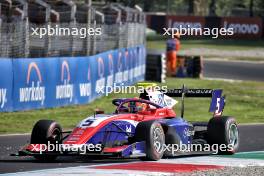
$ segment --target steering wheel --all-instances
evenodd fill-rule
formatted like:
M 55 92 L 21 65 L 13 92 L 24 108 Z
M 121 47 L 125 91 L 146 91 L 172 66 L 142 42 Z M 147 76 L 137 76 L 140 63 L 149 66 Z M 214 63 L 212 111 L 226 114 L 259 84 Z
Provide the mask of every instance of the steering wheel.
M 124 105 L 120 106 L 121 103 L 127 99 L 125 98 L 119 98 L 117 99 L 113 99 L 112 102 L 113 105 L 117 106 L 117 108 L 115 112 L 116 113 L 121 112 L 119 111 L 125 112 L 129 112 L 129 108 L 125 106 Z M 119 105 L 120 107 L 118 111 L 118 109 Z
M 118 106 L 124 101 L 127 99 L 125 98 L 116 98 L 118 99 L 113 99 L 112 102 L 113 105 Z

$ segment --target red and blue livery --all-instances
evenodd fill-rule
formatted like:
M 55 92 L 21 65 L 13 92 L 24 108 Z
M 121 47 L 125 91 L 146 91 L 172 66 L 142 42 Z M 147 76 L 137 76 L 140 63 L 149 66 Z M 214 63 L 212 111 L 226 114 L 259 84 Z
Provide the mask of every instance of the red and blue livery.
M 184 87 L 181 89 L 174 89 L 164 92 L 147 89 L 137 98 L 131 98 L 115 99 L 111 102 L 116 106 L 116 110 L 111 114 L 106 114 L 102 111 L 97 110 L 94 114 L 84 119 L 71 131 L 62 131 L 61 127 L 57 122 L 50 120 L 41 120 L 36 123 L 32 131 L 30 144 L 26 145 L 16 156 L 33 156 L 37 159 L 42 160 L 54 160 L 57 156 L 87 155 L 88 158 L 91 155 L 99 155 L 129 158 L 130 157 L 138 157 L 147 160 L 160 160 L 162 157 L 180 155 L 190 153 L 179 151 L 173 151 L 172 146 L 183 144 L 220 145 L 232 145 L 233 148 L 220 153 L 228 154 L 232 154 L 237 151 L 239 144 L 239 135 L 237 125 L 235 119 L 229 116 L 221 116 L 225 105 L 225 98 L 222 94 L 222 90 L 200 89 L 187 89 Z M 184 97 L 211 97 L 211 102 L 209 111 L 213 113 L 213 117 L 207 122 L 189 122 L 184 119 Z M 59 151 L 48 151 L 46 147 L 43 152 L 43 144 L 54 144 L 68 147 L 67 150 Z M 172 107 L 178 102 L 173 97 L 181 97 L 181 111 L 180 115 L 176 114 Z M 94 146 L 93 150 L 89 150 L 89 148 L 85 148 L 85 152 L 80 148 L 89 145 Z

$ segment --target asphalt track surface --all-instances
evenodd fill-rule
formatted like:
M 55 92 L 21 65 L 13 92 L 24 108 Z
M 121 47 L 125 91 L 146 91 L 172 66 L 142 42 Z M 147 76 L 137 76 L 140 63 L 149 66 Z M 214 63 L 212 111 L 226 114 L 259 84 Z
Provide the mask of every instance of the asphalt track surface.
M 216 58 L 218 59 L 205 59 L 203 60 L 204 64 L 204 67 L 203 74 L 205 78 L 212 78 L 229 79 L 237 80 L 258 81 L 264 81 L 264 60 L 262 61 L 249 61 L 229 60 L 223 60 Z M 148 49 L 148 54 L 153 55 L 159 55 L 165 53 L 165 51 L 163 50 L 158 50 Z
M 35 170 L 53 168 L 69 167 L 74 166 L 79 166 L 83 165 L 85 166 L 98 164 L 113 163 L 117 163 L 128 162 L 138 160 L 134 159 L 104 159 L 100 158 L 74 157 L 61 157 L 56 161 L 52 163 L 40 163 L 30 157 L 13 157 L 8 155 L 11 153 L 16 153 L 17 150 L 26 143 L 28 142 L 30 137 L 27 135 L 16 135 L 12 136 L 0 136 L 0 173 L 6 173 Z M 243 80 L 260 81 L 264 81 L 264 63 L 252 62 L 227 61 L 215 60 L 204 60 L 204 77 L 211 78 L 219 78 L 226 79 Z M 264 132 L 264 125 L 244 125 L 239 127 L 240 131 L 240 147 L 239 152 L 250 151 L 257 151 L 264 150 L 264 140 L 263 136 Z
M 228 61 L 214 60 L 206 59 L 208 60 L 204 60 L 204 72 L 203 74 L 205 78 L 217 78 L 228 79 L 239 80 L 258 81 L 264 81 L 264 62 L 257 62 L 237 61 Z
M 36 170 L 52 168 L 59 168 L 77 166 L 85 166 L 98 164 L 115 163 L 121 163 L 126 162 L 137 161 L 137 159 L 105 159 L 101 158 L 73 157 L 61 157 L 56 161 L 52 163 L 40 163 L 34 159 L 30 157 L 19 157 L 9 156 L 10 153 L 14 153 L 22 146 L 29 141 L 30 135 L 13 135 L 11 136 L 0 136 L 0 173 L 10 173 L 15 172 Z M 257 151 L 264 150 L 264 140 L 263 136 L 264 132 L 264 124 L 257 124 L 255 125 L 243 125 L 239 126 L 240 134 L 240 145 L 239 152 L 252 151 Z

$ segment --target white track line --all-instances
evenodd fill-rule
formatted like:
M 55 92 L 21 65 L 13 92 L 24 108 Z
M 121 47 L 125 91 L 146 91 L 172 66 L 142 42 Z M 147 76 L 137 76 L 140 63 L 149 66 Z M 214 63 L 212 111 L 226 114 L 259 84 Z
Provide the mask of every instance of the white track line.
M 225 58 L 205 58 L 202 60 L 207 61 L 214 61 L 229 62 L 244 63 L 258 64 L 262 64 L 264 63 L 264 59 L 262 60 L 257 61 L 243 60 L 236 60 Z
M 152 175 L 156 176 L 165 175 L 163 176 L 171 175 L 175 175 L 171 173 L 161 172 L 148 172 L 131 170 L 127 170 L 107 169 L 95 169 L 92 167 L 101 166 L 111 165 L 128 164 L 126 163 L 115 163 L 113 164 L 108 164 L 92 165 L 86 166 L 68 167 L 64 168 L 46 169 L 32 171 L 24 172 L 9 173 L 5 174 L 0 174 L 2 176 L 18 176 L 16 175 L 23 176 L 61 176 L 65 175 L 70 176 L 82 175 L 105 176 L 105 175 L 110 176 L 152 176 Z M 136 162 L 129 162 L 129 164 L 134 163 Z
M 69 167 L 64 168 L 48 169 L 24 172 L 17 172 L 15 173 L 1 174 L 7 176 L 13 176 L 17 175 L 22 176 L 60 176 L 65 175 L 69 176 L 78 175 L 84 175 L 103 176 L 107 175 L 114 176 L 130 176 L 139 175 L 143 176 L 158 175 L 175 175 L 175 173 L 162 172 L 155 172 L 141 171 L 129 170 L 107 169 L 96 169 L 92 167 L 99 166 L 114 165 L 135 163 L 139 163 L 142 161 L 134 161 L 136 162 L 123 163 L 105 164 L 85 166 Z M 260 166 L 264 167 L 264 160 L 258 159 L 231 158 L 227 157 L 213 156 L 199 156 L 195 157 L 186 157 L 182 158 L 164 159 L 157 161 L 158 163 L 181 164 L 189 164 L 206 165 L 210 165 L 234 167 Z M 252 152 L 239 152 L 242 153 L 254 153 Z M 264 151 L 253 151 L 258 152 L 264 153 Z
M 218 78 L 208 77 L 204 77 L 203 80 L 211 80 L 215 81 L 215 80 L 219 81 L 223 81 L 233 83 L 238 83 L 246 81 L 244 80 L 230 79 L 222 78 Z
M 219 157 L 205 156 L 201 156 L 199 157 L 195 157 L 187 158 L 189 157 L 183 158 L 174 159 L 170 160 L 167 160 L 163 159 L 159 161 L 162 163 L 166 163 L 169 161 L 169 163 L 173 163 L 190 164 L 211 165 L 223 166 L 232 167 L 238 167 L 257 166 L 264 166 L 264 160 L 256 159 L 247 159 L 241 158 Z
M 26 136 L 32 134 L 30 133 L 20 133 L 22 134 L 18 133 L 13 133 L 15 134 L 0 134 L 0 137 L 5 136 Z
M 257 153 L 264 153 L 264 151 L 250 151 L 246 152 L 240 152 L 236 154 L 244 154 Z

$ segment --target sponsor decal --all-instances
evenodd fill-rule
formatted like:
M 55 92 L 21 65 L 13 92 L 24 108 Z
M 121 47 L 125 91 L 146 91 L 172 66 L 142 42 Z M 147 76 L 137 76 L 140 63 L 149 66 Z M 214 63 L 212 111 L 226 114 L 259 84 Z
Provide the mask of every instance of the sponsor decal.
M 145 66 L 144 59 L 143 59 L 145 56 L 145 50 L 143 48 L 139 48 L 139 53 L 141 64 L 141 75 L 145 74 Z
M 195 28 L 200 29 L 202 28 L 202 24 L 199 22 L 187 22 L 175 21 L 171 22 L 173 21 L 171 20 L 168 21 L 170 27 L 171 25 L 173 29 L 174 28 Z
M 91 95 L 91 85 L 90 81 L 91 79 L 90 66 L 88 67 L 87 78 L 87 82 L 85 83 L 80 83 L 79 86 L 80 96 L 83 97 L 87 97 Z
M 119 52 L 118 57 L 117 72 L 115 75 L 115 82 L 118 83 L 122 83 L 123 82 L 123 78 L 122 65 L 122 54 L 123 53 Z
M 157 104 L 158 104 L 163 107 L 166 107 L 167 105 L 164 98 L 164 94 L 163 95 L 162 93 L 157 95 L 158 97 L 158 99 Z
M 126 126 L 126 132 L 131 133 L 132 131 L 132 126 L 130 125 L 128 126 Z
M 1 88 L 0 91 L 0 108 L 4 108 L 4 107 L 7 102 L 7 96 L 6 98 L 7 94 L 7 89 L 3 88 Z
M 143 45 L 135 47 L 127 48 L 120 50 L 114 50 L 110 52 L 105 52 L 95 56 L 87 56 L 88 63 L 86 63 L 84 67 L 74 67 L 83 62 L 84 58 L 75 58 L 74 60 L 68 60 L 68 57 L 61 58 L 39 59 L 21 59 L 13 64 L 10 61 L 10 69 L 4 69 L 3 71 L 10 74 L 13 68 L 17 68 L 15 78 L 11 73 L 11 77 L 3 80 L 0 87 L 0 111 L 6 111 L 21 110 L 59 106 L 63 106 L 74 103 L 76 104 L 80 104 L 91 101 L 100 95 L 100 94 L 96 92 L 96 84 L 98 89 L 103 88 L 104 92 L 103 96 L 107 94 L 107 90 L 117 90 L 117 92 L 125 90 L 126 91 L 136 92 L 135 86 L 130 89 L 129 85 L 143 78 L 142 72 L 145 70 L 140 70 L 145 63 L 145 58 L 142 58 L 143 52 L 146 53 Z M 123 75 L 125 69 L 129 69 L 127 79 L 127 71 L 125 74 L 125 80 L 130 82 L 124 82 Z M 84 76 L 80 79 L 74 75 L 82 75 Z M 79 90 L 79 92 L 75 98 L 75 91 Z M 79 63 L 79 59 L 83 60 Z M 54 70 L 53 68 L 59 68 Z
M 45 100 L 45 87 L 40 85 L 42 84 L 42 78 L 41 73 L 36 63 L 35 62 L 31 62 L 28 67 L 27 76 L 26 82 L 27 82 L 28 87 L 24 87 L 19 89 L 19 101 L 22 102 L 41 102 L 41 105 L 43 105 Z M 30 81 L 30 80 L 33 70 L 35 70 L 38 80 L 36 81 L 37 80 Z
M 125 68 L 123 75 L 123 81 L 125 81 L 125 82 L 129 80 L 129 62 L 128 51 L 126 51 L 125 54 L 125 63 L 124 68 L 125 66 L 124 70 Z
M 150 101 L 155 103 L 163 107 L 167 107 L 171 108 L 179 102 L 174 99 L 164 94 L 157 90 L 153 91 L 150 89 L 146 89 L 147 92 L 149 97 Z M 164 87 L 161 88 L 162 90 L 166 90 L 166 88 Z
M 227 28 L 232 28 L 234 29 L 234 33 L 243 34 L 258 34 L 260 30 L 259 26 L 257 24 L 253 24 L 237 23 L 229 23 L 226 21 L 224 21 L 224 28 L 229 29 Z
M 96 115 L 90 116 L 82 120 L 77 126 L 77 127 L 81 128 L 94 127 L 98 126 L 100 123 L 111 118 L 115 117 L 117 115 L 110 115 L 102 114 L 98 114 Z
M 138 77 L 142 74 L 141 71 L 141 67 L 139 63 L 140 61 L 138 57 L 137 58 L 138 55 L 136 54 L 138 54 L 136 50 L 135 49 L 133 53 L 134 53 L 133 57 L 134 55 L 133 59 L 137 61 L 136 62 L 139 64 L 135 67 L 134 68 L 134 72 L 133 70 L 134 76 L 134 78 Z
M 114 76 L 114 71 L 113 62 L 113 58 L 112 54 L 109 54 L 108 57 L 108 65 L 109 69 L 108 67 L 109 71 L 109 74 L 107 78 L 107 86 L 113 86 Z
M 168 16 L 167 19 L 167 28 L 177 28 L 177 29 L 181 28 L 188 29 L 186 28 L 193 29 L 203 29 L 205 25 L 205 18 L 201 17 L 197 17 L 183 16 Z M 195 34 L 192 35 L 196 36 Z
M 186 138 L 187 137 L 193 136 L 194 135 L 194 131 L 189 130 L 189 128 L 184 128 L 183 136 Z
M 224 17 L 226 18 L 222 18 L 221 25 L 223 28 L 228 29 L 232 28 L 234 33 L 235 34 L 231 37 L 234 38 L 250 38 L 248 39 L 257 38 L 261 38 L 262 34 L 262 30 L 263 30 L 262 26 L 262 22 L 261 18 L 246 18 L 228 17 Z
M 132 83 L 133 79 L 134 72 L 133 67 L 133 58 L 130 58 L 129 63 L 130 61 L 132 66 L 129 70 L 129 79 Z M 133 51 L 131 50 L 127 53 L 131 56 L 133 56 Z
M 105 72 L 104 67 L 104 63 L 102 58 L 100 56 L 97 60 L 98 70 L 98 78 L 99 78 L 96 82 L 96 92 L 98 93 L 103 92 L 103 90 L 105 86 L 105 82 L 106 80 L 104 76 Z
M 73 84 L 70 84 L 71 77 L 70 75 L 70 71 L 68 62 L 64 60 L 62 63 L 61 68 L 61 82 L 62 84 L 56 86 L 56 99 L 69 99 L 71 103 L 72 102 L 73 94 Z M 64 75 L 65 70 L 67 74 L 66 73 L 67 77 L 65 78 L 64 79 L 65 73 Z

